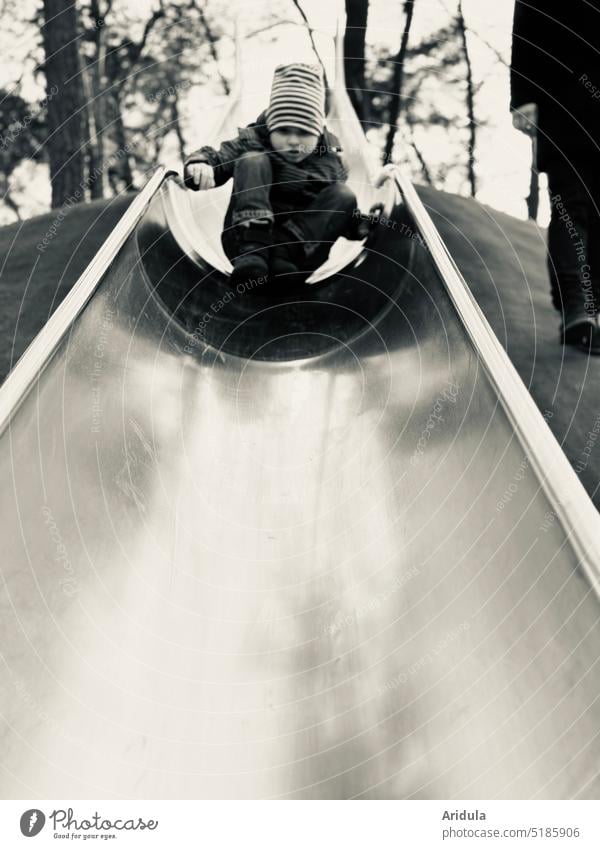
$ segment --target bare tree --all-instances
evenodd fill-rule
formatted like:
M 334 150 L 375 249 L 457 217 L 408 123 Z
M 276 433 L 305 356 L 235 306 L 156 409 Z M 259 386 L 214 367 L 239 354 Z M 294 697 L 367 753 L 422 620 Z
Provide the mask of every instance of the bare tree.
M 119 177 L 131 189 L 133 178 L 127 143 L 127 135 L 123 114 L 123 99 L 126 81 L 133 77 L 143 58 L 150 37 L 158 21 L 165 17 L 165 9 L 162 0 L 146 20 L 140 38 L 136 41 L 118 32 L 124 25 L 116 20 L 113 11 L 113 0 L 107 0 L 104 6 L 100 6 L 100 0 L 89 0 L 88 12 L 89 18 L 82 30 L 82 42 L 85 46 L 81 62 L 86 98 L 86 112 L 88 131 L 87 158 L 88 182 L 92 199 L 105 197 L 108 184 L 114 191 L 116 184 L 115 165 L 107 167 L 107 149 L 112 146 L 122 153 L 118 161 Z
M 107 77 L 106 58 L 106 23 L 112 7 L 112 0 L 107 0 L 105 8 L 101 9 L 99 0 L 90 0 L 91 26 L 89 30 L 89 39 L 94 48 L 90 63 L 80 56 L 80 64 L 86 99 L 86 113 L 88 128 L 87 158 L 90 193 L 91 200 L 104 197 L 105 193 L 104 152 L 107 117 L 106 100 Z
M 459 0 L 456 20 L 457 24 L 457 29 L 461 39 L 463 53 L 466 69 L 466 104 L 467 108 L 469 136 L 467 170 L 471 196 L 475 198 L 477 189 L 475 165 L 476 132 L 477 128 L 475 116 L 474 97 L 474 86 L 471 60 L 467 40 L 467 32 L 462 5 L 462 0 Z
M 0 151 L 0 197 L 4 205 L 10 209 L 17 218 L 21 218 L 18 202 L 14 195 L 14 189 L 18 190 L 18 177 L 14 174 L 22 164 L 28 161 L 41 161 L 44 157 L 44 142 L 47 137 L 46 112 L 45 106 L 25 101 L 17 92 L 0 89 Z
M 229 95 L 231 91 L 230 85 L 227 79 L 220 70 L 217 46 L 219 40 L 207 18 L 204 9 L 198 5 L 197 0 L 190 0 L 189 8 L 197 11 L 201 23 L 209 46 L 210 54 L 212 58 L 223 88 L 225 94 Z
M 79 62 L 77 38 L 78 31 L 76 6 L 72 0 L 43 0 L 43 21 L 42 36 L 45 55 L 44 68 L 46 83 L 48 131 L 47 148 L 50 163 L 51 203 L 53 208 L 63 205 L 67 200 L 75 203 L 84 201 L 83 174 L 84 169 L 82 112 L 84 104 Z
M 529 190 L 526 200 L 529 219 L 537 221 L 539 206 L 539 174 L 537 170 L 537 143 L 534 135 L 532 138 L 532 154 L 530 171 Z M 500 51 L 495 47 L 479 32 L 471 26 L 466 26 L 466 31 L 483 44 L 497 59 L 505 67 L 510 68 L 510 63 Z
M 534 133 L 531 140 L 532 154 L 530 173 L 529 193 L 526 199 L 529 220 L 537 221 L 539 206 L 539 173 L 537 169 L 537 137 Z
M 346 27 L 344 37 L 344 60 L 346 85 L 350 99 L 361 122 L 364 126 L 370 122 L 370 108 L 365 70 L 366 52 L 366 31 L 368 22 L 369 0 L 346 0 Z
M 416 142 L 413 125 L 409 122 L 408 124 L 409 132 L 408 144 L 414 153 L 420 168 L 421 173 L 427 185 L 433 186 L 433 182 L 429 168 Z
M 405 0 L 404 5 L 405 24 L 398 53 L 394 59 L 394 65 L 391 86 L 392 99 L 390 106 L 389 127 L 383 155 L 384 163 L 391 160 L 402 104 L 402 94 L 405 68 L 410 32 L 413 19 L 415 0 Z
M 291 0 L 300 14 L 305 25 L 310 39 L 313 50 L 322 68 L 325 87 L 329 89 L 329 84 L 325 67 L 316 45 L 314 38 L 314 31 L 310 24 L 306 14 L 303 9 L 299 1 L 300 0 Z

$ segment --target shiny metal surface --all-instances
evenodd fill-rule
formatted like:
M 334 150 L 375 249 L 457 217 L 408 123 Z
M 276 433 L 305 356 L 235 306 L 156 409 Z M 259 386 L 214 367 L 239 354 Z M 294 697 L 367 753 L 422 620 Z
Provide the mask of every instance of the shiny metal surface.
M 598 798 L 600 602 L 531 458 L 508 401 L 501 404 L 489 365 L 437 271 L 433 255 L 416 237 L 407 262 L 406 234 L 379 228 L 360 265 L 346 269 L 330 285 L 387 302 L 360 330 L 318 356 L 264 359 L 262 345 L 246 358 L 229 353 L 225 310 L 215 306 L 210 326 L 223 334 L 223 346 L 197 345 L 155 298 L 158 269 L 138 237 L 151 220 L 160 230 L 161 210 L 179 210 L 180 189 L 167 179 L 23 401 L 0 439 L 2 549 L 0 596 L 0 796 L 7 798 Z M 598 541 L 598 516 L 585 510 L 589 551 Z M 169 271 L 197 284 L 182 254 Z M 209 205 L 193 225 L 216 226 Z M 285 353 L 285 323 L 270 342 Z M 251 333 L 244 317 L 237 332 Z
M 560 521 L 578 558 L 579 562 L 595 592 L 600 596 L 600 520 L 596 509 L 549 427 L 547 421 L 548 411 L 541 413 L 504 349 L 493 332 L 412 184 L 396 169 L 395 178 L 446 288 L 463 326 L 486 368 L 488 377 L 510 421 L 540 484 L 550 500 L 556 520 Z
M 3 539 L 1 610 L 2 657 L 0 794 L 4 797 L 101 798 L 393 797 L 398 798 L 597 797 L 599 753 L 598 602 L 529 465 L 425 250 L 417 251 L 409 291 L 361 337 L 317 358 L 279 362 L 183 353 L 187 339 L 151 296 L 132 237 L 0 441 Z M 403 274 L 388 238 L 389 258 L 377 250 L 354 272 L 357 286 L 371 286 L 377 256 L 377 276 Z

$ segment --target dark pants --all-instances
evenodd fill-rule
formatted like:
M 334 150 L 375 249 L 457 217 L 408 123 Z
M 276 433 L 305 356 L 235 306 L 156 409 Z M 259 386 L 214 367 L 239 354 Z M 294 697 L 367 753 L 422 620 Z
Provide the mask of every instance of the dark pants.
M 581 168 L 565 162 L 549 168 L 548 178 L 551 208 L 551 219 L 548 232 L 548 260 L 553 304 L 560 312 L 568 305 L 581 305 L 591 316 L 600 311 L 600 173 L 588 167 Z
M 247 244 L 263 240 L 265 245 L 286 244 L 291 243 L 296 247 L 300 246 L 301 266 L 304 270 L 315 269 L 327 259 L 331 248 L 337 239 L 350 229 L 357 204 L 354 192 L 344 183 L 332 183 L 326 187 L 299 209 L 292 204 L 282 201 L 272 202 L 273 168 L 267 153 L 252 152 L 243 155 L 235 162 L 233 193 L 225 219 L 222 243 L 226 254 L 232 261 L 248 249 Z M 262 222 L 261 226 L 254 226 L 256 221 Z

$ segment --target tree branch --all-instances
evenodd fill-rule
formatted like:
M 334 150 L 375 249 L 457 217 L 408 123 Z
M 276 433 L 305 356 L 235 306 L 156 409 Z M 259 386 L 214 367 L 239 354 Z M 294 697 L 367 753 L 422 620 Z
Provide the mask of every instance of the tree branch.
M 135 43 L 129 40 L 126 44 L 127 54 L 132 67 L 138 63 L 152 31 L 157 22 L 166 15 L 164 9 L 161 3 L 160 8 L 154 11 L 150 17 L 146 22 L 140 42 Z
M 404 64 L 406 60 L 409 36 L 413 17 L 415 0 L 404 0 L 405 24 L 399 50 L 394 62 L 394 69 L 391 86 L 392 101 L 390 108 L 389 126 L 384 153 L 384 162 L 390 162 L 393 150 L 398 121 L 401 110 L 404 72 Z
M 427 164 L 420 150 L 417 145 L 414 135 L 414 129 L 412 123 L 408 123 L 409 135 L 409 143 L 415 154 L 419 163 L 424 179 L 429 186 L 433 186 L 433 181 Z
M 171 114 L 173 126 L 177 138 L 180 154 L 182 163 L 186 157 L 186 147 L 180 123 L 179 106 L 178 97 L 176 92 L 171 105 Z
M 349 97 L 360 121 L 365 126 L 370 123 L 370 90 L 367 86 L 365 76 L 366 38 L 369 10 L 369 0 L 345 0 L 346 16 L 346 26 L 344 36 L 344 59 L 345 81 Z
M 189 4 L 189 8 L 197 11 L 201 23 L 204 29 L 208 42 L 210 54 L 214 62 L 225 94 L 229 95 L 231 91 L 230 85 L 227 79 L 221 72 L 219 64 L 219 57 L 216 45 L 218 40 L 213 31 L 207 19 L 203 8 L 201 8 L 195 0 L 190 0 Z
M 474 199 L 476 195 L 476 178 L 474 166 L 475 157 L 476 135 L 476 125 L 474 103 L 474 95 L 472 65 L 468 48 L 466 33 L 466 28 L 462 6 L 462 0 L 458 0 L 457 27 L 461 39 L 466 69 L 466 78 L 467 86 L 466 99 L 469 127 L 469 140 L 467 169 L 471 195 Z
M 317 49 L 313 34 L 314 32 L 302 7 L 299 0 L 291 0 L 300 14 L 307 28 L 313 50 L 320 64 L 323 71 L 323 76 L 325 87 L 329 90 L 329 84 L 325 67 L 320 55 Z

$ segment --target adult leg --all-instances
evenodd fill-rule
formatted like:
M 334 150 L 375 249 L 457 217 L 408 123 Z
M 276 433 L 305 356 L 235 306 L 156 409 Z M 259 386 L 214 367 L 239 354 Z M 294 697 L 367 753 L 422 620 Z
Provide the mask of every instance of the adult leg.
M 590 178 L 591 204 L 589 224 L 589 262 L 591 270 L 592 287 L 594 302 L 594 306 L 596 314 L 600 314 L 600 172 L 595 172 Z
M 270 193 L 272 185 L 273 175 L 271 162 L 267 153 L 258 151 L 252 151 L 244 154 L 234 163 L 233 188 L 231 204 L 231 215 L 232 223 L 235 227 L 241 222 L 259 220 L 273 220 L 273 212 L 270 200 Z
M 270 201 L 270 193 L 272 182 L 272 167 L 267 153 L 249 152 L 239 158 L 234 165 L 233 187 L 231 200 L 225 218 L 222 242 L 226 254 L 234 265 L 233 282 L 240 282 L 250 277 L 259 277 L 268 274 L 267 252 L 272 240 L 273 212 Z
M 562 326 L 563 341 L 568 344 L 578 344 L 589 336 L 590 324 L 594 323 L 596 311 L 591 272 L 590 256 L 593 201 L 588 177 L 585 171 L 565 161 L 550 169 L 548 176 L 551 210 L 551 217 L 548 233 L 548 263 L 553 304 L 563 317 Z

